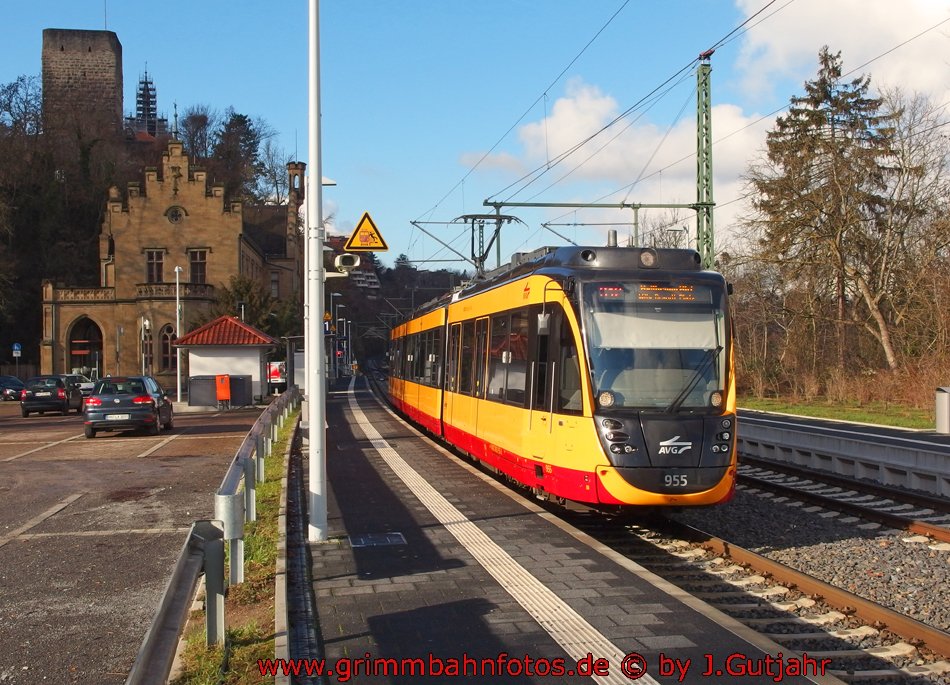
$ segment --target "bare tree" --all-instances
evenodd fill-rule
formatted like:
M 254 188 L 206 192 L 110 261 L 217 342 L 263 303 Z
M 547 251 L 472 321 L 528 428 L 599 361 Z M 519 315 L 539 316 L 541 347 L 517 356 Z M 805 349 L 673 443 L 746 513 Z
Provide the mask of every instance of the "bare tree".
M 272 137 L 264 140 L 259 156 L 259 170 L 257 194 L 268 204 L 284 204 L 289 196 L 287 164 L 292 161 L 292 157 L 277 145 Z
M 221 117 L 219 113 L 207 105 L 200 104 L 188 107 L 184 112 L 179 128 L 179 135 L 185 146 L 185 150 L 194 162 L 202 163 L 210 157 L 215 143 L 215 132 L 221 124 Z

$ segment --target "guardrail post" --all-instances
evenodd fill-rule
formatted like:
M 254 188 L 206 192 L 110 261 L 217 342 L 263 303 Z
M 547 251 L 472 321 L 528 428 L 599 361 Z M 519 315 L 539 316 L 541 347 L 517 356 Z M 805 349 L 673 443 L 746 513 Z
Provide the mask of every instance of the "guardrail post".
M 264 441 L 264 437 L 261 431 L 257 431 L 256 438 L 255 459 L 257 463 L 257 476 L 258 482 L 263 482 L 265 465 L 264 459 L 265 455 Z
M 243 539 L 245 514 L 244 509 L 244 497 L 239 493 L 232 494 L 215 494 L 215 517 L 222 521 L 224 529 L 224 539 L 229 541 L 230 569 L 229 578 L 230 584 L 235 585 L 244 581 L 244 543 Z
M 194 523 L 194 534 L 204 540 L 203 561 L 205 577 L 206 603 L 206 641 L 208 645 L 223 644 L 225 637 L 224 594 L 224 553 L 221 522 L 202 520 Z
M 257 461 L 248 454 L 244 460 L 244 498 L 245 520 L 249 522 L 256 521 L 256 483 L 264 479 L 258 477 L 257 470 Z
M 273 438 L 270 423 L 271 425 L 270 416 L 264 418 L 264 422 L 262 427 L 265 437 L 265 456 L 270 457 L 272 453 L 272 442 Z

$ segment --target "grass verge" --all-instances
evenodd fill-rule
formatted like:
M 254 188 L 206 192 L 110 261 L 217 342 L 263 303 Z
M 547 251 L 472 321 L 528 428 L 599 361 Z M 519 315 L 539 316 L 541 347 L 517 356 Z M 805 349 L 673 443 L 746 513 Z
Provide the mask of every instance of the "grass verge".
M 182 660 L 182 670 L 171 685 L 246 685 L 273 681 L 259 674 L 258 659 L 274 658 L 274 608 L 278 528 L 277 524 L 280 500 L 284 455 L 296 421 L 296 413 L 292 413 L 273 446 L 271 457 L 265 458 L 265 480 L 257 485 L 257 521 L 245 524 L 245 581 L 229 588 L 225 599 L 226 635 L 225 646 L 206 646 L 205 641 L 205 611 L 192 612 L 185 634 L 185 648 Z
M 804 416 L 850 421 L 898 427 L 922 429 L 934 429 L 934 410 L 923 410 L 892 403 L 866 403 L 862 404 L 822 403 L 799 403 L 779 398 L 740 398 L 738 403 L 741 408 L 745 409 L 789 413 Z

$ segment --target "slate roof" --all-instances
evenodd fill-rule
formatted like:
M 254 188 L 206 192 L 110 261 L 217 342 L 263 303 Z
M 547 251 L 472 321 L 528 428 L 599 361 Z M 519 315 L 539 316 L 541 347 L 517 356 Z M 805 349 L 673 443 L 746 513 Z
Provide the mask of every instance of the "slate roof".
M 288 216 L 288 207 L 284 205 L 247 205 L 242 208 L 242 217 L 243 233 L 246 238 L 250 239 L 265 256 L 286 257 L 286 236 Z
M 177 346 L 182 347 L 211 346 L 272 346 L 277 345 L 278 341 L 256 328 L 242 321 L 238 317 L 224 315 L 186 334 L 177 340 Z

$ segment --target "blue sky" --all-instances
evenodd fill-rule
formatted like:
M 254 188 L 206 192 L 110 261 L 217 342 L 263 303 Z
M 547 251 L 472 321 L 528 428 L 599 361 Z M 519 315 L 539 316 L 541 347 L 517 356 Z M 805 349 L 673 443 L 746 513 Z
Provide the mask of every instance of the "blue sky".
M 442 225 L 465 213 L 486 213 L 485 198 L 559 202 L 689 203 L 695 200 L 695 77 L 686 72 L 661 99 L 559 164 L 525 189 L 504 190 L 526 173 L 542 167 L 629 108 L 766 5 L 769 0 L 591 0 L 321 0 L 322 171 L 339 185 L 324 189 L 324 215 L 333 219 L 329 231 L 349 234 L 364 211 L 369 211 L 390 247 L 385 264 L 404 252 L 422 268 L 466 268 L 438 261 L 455 256 L 409 223 L 413 220 L 436 222 L 425 227 L 467 255 L 469 242 L 463 227 Z M 48 0 L 32 5 L 10 2 L 1 31 L 0 84 L 40 72 L 43 28 L 102 29 L 114 30 L 123 46 L 125 111 L 132 113 L 136 83 L 146 68 L 156 84 L 160 111 L 171 120 L 174 109 L 201 103 L 262 118 L 278 133 L 278 144 L 307 162 L 307 0 L 271 4 L 258 1 L 138 3 L 96 0 Z M 743 238 L 736 227 L 743 211 L 741 175 L 759 153 L 774 116 L 816 71 L 817 54 L 823 44 L 842 51 L 846 71 L 874 59 L 857 73 L 871 73 L 872 83 L 924 92 L 943 104 L 950 89 L 950 20 L 950 0 L 777 0 L 711 58 L 717 246 L 725 247 Z M 602 244 L 608 222 L 616 222 L 622 238 L 631 232 L 632 213 L 610 210 L 506 209 L 526 223 L 503 229 L 502 255 L 562 241 L 540 227 L 545 221 L 578 242 Z M 657 211 L 640 217 L 640 233 L 672 226 L 694 226 L 691 212 Z

